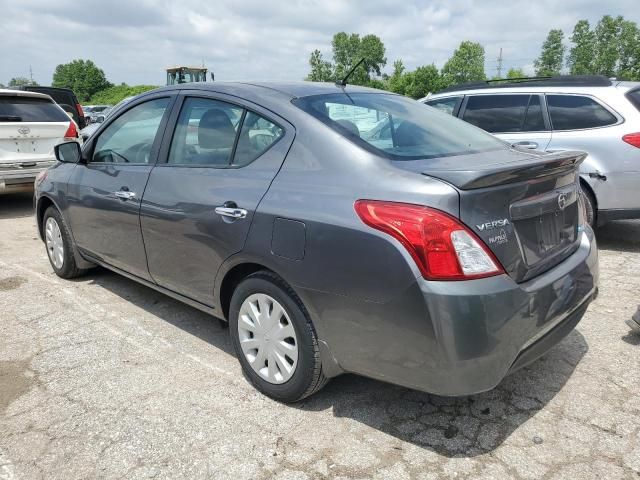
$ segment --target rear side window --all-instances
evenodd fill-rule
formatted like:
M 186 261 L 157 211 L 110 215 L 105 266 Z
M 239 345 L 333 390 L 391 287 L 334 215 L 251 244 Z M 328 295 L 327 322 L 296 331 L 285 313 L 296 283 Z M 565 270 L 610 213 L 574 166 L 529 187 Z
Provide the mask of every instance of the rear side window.
M 425 104 L 435 108 L 443 112 L 448 114 L 453 115 L 458 106 L 461 101 L 462 97 L 458 96 L 459 97 L 453 97 L 443 98 L 426 101 Z
M 0 96 L 0 122 L 69 122 L 69 117 L 54 103 L 50 100 L 43 98 L 12 96 Z
M 626 95 L 626 96 L 631 103 L 640 111 L 640 89 L 630 90 Z
M 463 116 L 464 120 L 485 130 L 492 133 L 505 133 L 538 131 L 545 130 L 543 117 L 538 95 L 508 95 L 485 95 L 469 96 Z
M 232 165 L 237 166 L 244 166 L 255 160 L 283 135 L 283 129 L 255 113 L 244 109 L 239 106 L 217 100 L 200 98 L 187 98 L 183 105 L 172 141 L 168 164 L 224 167 Z
M 547 104 L 552 126 L 554 130 L 568 130 L 583 129 L 601 127 L 617 123 L 617 118 L 610 112 L 601 105 L 591 98 L 585 96 L 573 95 L 547 95 Z

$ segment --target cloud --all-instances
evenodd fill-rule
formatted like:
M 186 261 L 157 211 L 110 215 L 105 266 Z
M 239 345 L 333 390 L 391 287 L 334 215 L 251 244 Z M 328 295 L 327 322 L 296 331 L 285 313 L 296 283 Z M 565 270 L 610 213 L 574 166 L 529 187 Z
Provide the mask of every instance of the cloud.
M 527 67 L 532 64 L 550 28 L 562 28 L 568 36 L 578 19 L 586 18 L 594 23 L 604 14 L 621 15 L 640 23 L 636 0 L 613 0 L 606 2 L 592 0 L 538 1 L 513 0 L 507 4 L 493 0 L 424 1 L 370 0 L 366 2 L 349 2 L 342 0 L 299 0 L 277 1 L 251 0 L 183 0 L 179 2 L 162 1 L 46 0 L 0 0 L 1 22 L 3 37 L 0 47 L 0 82 L 6 83 L 13 76 L 28 76 L 30 65 L 37 82 L 49 85 L 56 65 L 77 58 L 93 59 L 112 82 L 164 84 L 164 67 L 174 64 L 204 64 L 215 72 L 217 80 L 301 80 L 308 72 L 308 56 L 317 47 L 329 58 L 332 35 L 339 31 L 377 34 L 387 47 L 388 72 L 395 59 L 402 58 L 407 68 L 433 63 L 441 67 L 460 42 L 467 39 L 480 42 L 486 49 L 486 68 L 489 75 L 495 73 L 499 49 L 503 48 L 503 72 L 512 67 Z

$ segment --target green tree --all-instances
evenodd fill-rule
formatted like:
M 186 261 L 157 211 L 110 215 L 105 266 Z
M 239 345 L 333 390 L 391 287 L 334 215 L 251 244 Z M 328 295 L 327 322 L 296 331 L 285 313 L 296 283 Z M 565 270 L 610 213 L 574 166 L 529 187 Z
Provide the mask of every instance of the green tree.
M 573 46 L 570 50 L 567 63 L 570 73 L 575 75 L 592 74 L 594 70 L 595 38 L 595 32 L 591 30 L 588 20 L 579 20 L 574 27 L 572 36 L 570 38 Z
M 335 80 L 340 80 L 364 57 L 364 61 L 349 78 L 349 83 L 359 85 L 370 85 L 377 88 L 383 85 L 381 81 L 372 82 L 372 76 L 382 76 L 382 67 L 386 66 L 385 47 L 380 38 L 374 35 L 366 35 L 362 37 L 357 33 L 348 34 L 343 31 L 335 34 L 332 40 L 333 63 L 324 60 L 318 49 L 311 53 L 309 61 L 312 70 L 307 77 L 308 80 L 322 81 Z
M 510 68 L 507 73 L 506 78 L 511 79 L 524 78 L 528 77 L 527 76 L 521 68 Z
M 393 67 L 394 67 L 392 75 L 388 77 L 387 82 L 387 88 L 391 91 L 403 95 L 405 94 L 406 86 L 405 82 L 406 78 L 404 65 L 401 59 L 399 59 L 394 62 Z
M 89 103 L 96 104 L 114 105 L 116 104 L 125 98 L 143 93 L 143 92 L 154 89 L 159 87 L 152 85 L 140 85 L 130 86 L 124 83 L 120 84 L 122 85 L 112 86 L 99 92 L 98 92 L 89 99 Z
M 317 49 L 312 52 L 309 61 L 311 70 L 306 80 L 310 81 L 325 82 L 334 80 L 332 66 L 330 62 L 324 60 L 321 52 Z
M 33 81 L 28 78 L 24 77 L 13 77 L 15 78 L 11 78 L 8 84 L 9 87 L 17 87 L 31 85 L 38 85 L 37 82 Z
M 534 66 L 536 70 L 536 75 L 541 76 L 546 76 L 559 75 L 563 65 L 563 61 L 565 49 L 563 42 L 564 35 L 561 29 L 551 29 L 545 41 L 542 46 L 542 50 L 539 58 L 534 61 Z
M 98 92 L 112 86 L 107 80 L 103 71 L 96 66 L 91 60 L 86 60 L 78 59 L 66 64 L 61 64 L 57 66 L 53 75 L 52 86 L 56 87 L 71 88 L 81 102 L 85 102 Z
M 463 41 L 451 57 L 445 64 L 442 70 L 442 86 L 445 87 L 451 85 L 468 82 L 484 80 L 486 79 L 484 68 L 485 57 L 484 48 L 478 43 L 467 41 Z
M 621 20 L 620 25 L 618 44 L 618 65 L 616 75 L 617 78 L 625 80 L 640 80 L 640 30 L 634 21 Z
M 407 80 L 404 94 L 415 99 L 421 98 L 427 95 L 428 93 L 437 91 L 441 89 L 443 83 L 442 78 L 436 66 L 432 64 L 433 65 L 422 66 L 418 67 Z
M 616 67 L 619 58 L 618 41 L 620 34 L 620 28 L 623 20 L 622 17 L 613 18 L 609 15 L 604 15 L 595 27 L 595 50 L 594 73 L 610 76 L 614 76 L 616 72 Z

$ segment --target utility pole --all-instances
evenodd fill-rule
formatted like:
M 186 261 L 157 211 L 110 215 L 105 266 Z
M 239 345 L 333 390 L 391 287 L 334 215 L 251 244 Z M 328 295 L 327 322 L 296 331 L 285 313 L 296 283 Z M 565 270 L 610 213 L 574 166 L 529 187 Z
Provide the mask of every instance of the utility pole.
M 502 48 L 500 48 L 500 52 L 499 56 L 497 60 L 497 74 L 498 78 L 502 78 L 502 67 L 503 61 Z
M 30 81 L 33 86 L 34 81 L 33 83 L 33 80 L 32 67 L 33 66 L 29 65 L 29 69 Z

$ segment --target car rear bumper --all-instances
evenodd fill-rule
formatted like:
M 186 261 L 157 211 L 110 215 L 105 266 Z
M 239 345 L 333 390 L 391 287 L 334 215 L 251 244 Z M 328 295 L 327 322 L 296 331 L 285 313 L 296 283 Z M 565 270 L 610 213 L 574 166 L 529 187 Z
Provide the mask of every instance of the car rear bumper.
M 571 332 L 580 320 L 597 291 L 598 273 L 598 255 L 593 232 L 587 228 L 577 251 L 559 265 L 527 282 L 517 284 L 507 275 L 462 282 L 432 282 L 421 279 L 400 298 L 384 304 L 361 301 L 356 304 L 349 300 L 325 297 L 311 299 L 324 302 L 320 309 L 315 302 L 314 311 L 320 312 L 321 331 L 333 355 L 343 370 L 433 393 L 448 396 L 468 395 L 492 389 L 508 374 L 533 361 Z
M 39 159 L 33 162 L 34 166 L 22 167 L 8 168 L 0 163 L 0 193 L 8 193 L 29 192 L 34 191 L 34 183 L 37 175 L 55 163 L 55 160 L 45 161 Z M 32 163 L 30 159 L 22 160 L 18 163 Z

